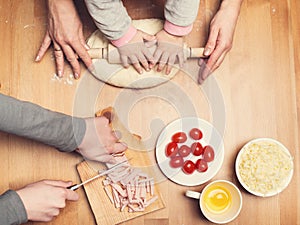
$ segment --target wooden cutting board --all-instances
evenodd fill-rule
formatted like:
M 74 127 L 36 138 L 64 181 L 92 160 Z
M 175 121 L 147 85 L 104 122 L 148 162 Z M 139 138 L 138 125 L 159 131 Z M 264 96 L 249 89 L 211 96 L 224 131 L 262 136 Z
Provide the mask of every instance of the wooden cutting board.
M 128 210 L 121 211 L 114 206 L 104 191 L 102 182 L 106 177 L 102 177 L 83 186 L 95 218 L 98 225 L 111 225 L 120 223 L 134 218 L 163 208 L 165 207 L 157 182 L 154 186 L 154 193 L 158 198 L 155 202 L 150 205 L 142 212 L 128 212 Z M 138 168 L 146 173 L 155 180 L 155 166 L 151 161 L 148 152 L 144 150 L 139 138 L 135 135 L 130 134 L 122 125 L 115 114 L 111 123 L 113 129 L 122 132 L 122 141 L 126 142 L 130 146 L 134 146 L 134 149 L 127 149 L 125 154 L 128 159 L 130 159 L 129 163 L 134 167 Z M 82 181 L 84 181 L 96 175 L 99 169 L 106 169 L 104 164 L 86 161 L 84 161 L 77 165 L 77 170 Z M 107 113 L 109 110 L 109 116 L 113 112 L 111 108 L 101 112 L 103 116 L 103 112 Z

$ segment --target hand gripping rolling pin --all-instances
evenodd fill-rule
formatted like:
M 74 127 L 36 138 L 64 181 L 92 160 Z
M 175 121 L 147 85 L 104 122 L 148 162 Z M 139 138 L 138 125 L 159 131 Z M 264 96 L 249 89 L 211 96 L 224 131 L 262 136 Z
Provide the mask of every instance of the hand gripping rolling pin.
M 105 48 L 92 48 L 88 50 L 88 53 L 92 59 L 107 59 L 108 62 L 112 64 L 121 64 L 121 61 L 119 53 L 117 49 L 117 48 L 110 44 Z M 203 54 L 204 50 L 204 48 L 193 48 L 185 46 L 184 46 L 183 50 L 184 54 L 184 58 L 185 60 L 189 58 L 206 58 Z M 149 51 L 153 54 L 156 49 L 157 45 L 152 45 L 154 46 L 148 47 Z

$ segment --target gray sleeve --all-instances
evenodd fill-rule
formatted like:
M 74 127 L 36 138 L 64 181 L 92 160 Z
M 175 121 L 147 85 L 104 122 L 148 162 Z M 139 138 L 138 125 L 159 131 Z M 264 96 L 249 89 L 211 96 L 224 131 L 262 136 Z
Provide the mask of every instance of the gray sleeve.
M 164 11 L 165 17 L 165 19 L 174 24 L 178 26 L 188 26 L 192 24 L 196 18 L 197 17 L 200 1 L 201 0 L 167 0 Z
M 75 150 L 82 141 L 85 133 L 86 127 L 84 119 L 69 116 L 64 114 L 51 111 L 43 108 L 35 104 L 18 100 L 14 98 L 0 94 L 0 130 L 9 133 L 41 142 L 54 147 L 62 151 L 69 152 Z
M 19 196 L 15 191 L 9 190 L 0 196 L 0 224 L 3 225 L 17 225 L 28 222 L 27 221 L 27 214 L 24 206 L 22 201 Z
M 95 23 L 99 30 L 110 40 L 116 40 L 122 37 L 128 30 L 131 24 L 131 19 L 128 14 L 121 0 L 85 0 L 87 8 Z

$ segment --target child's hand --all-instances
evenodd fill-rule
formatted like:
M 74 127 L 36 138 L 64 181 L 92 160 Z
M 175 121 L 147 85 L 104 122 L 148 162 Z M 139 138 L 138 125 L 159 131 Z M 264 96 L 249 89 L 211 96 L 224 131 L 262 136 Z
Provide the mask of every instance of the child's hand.
M 142 74 L 143 70 L 140 64 L 142 64 L 143 68 L 147 71 L 149 71 L 152 67 L 154 65 L 153 61 L 154 59 L 151 53 L 148 49 L 144 41 L 152 42 L 155 41 L 155 36 L 151 35 L 150 35 L 139 30 L 137 30 L 137 32 L 133 38 L 129 43 L 117 48 L 119 52 L 121 58 L 122 64 L 125 68 L 129 68 L 129 64 L 132 64 L 138 73 Z
M 118 142 L 118 138 L 115 132 L 110 127 L 108 119 L 105 117 L 98 117 L 92 118 L 85 119 L 86 125 L 86 131 L 82 143 L 78 147 L 77 151 L 83 156 L 88 159 L 101 162 L 105 162 L 114 163 L 115 160 L 112 154 L 116 153 L 120 153 L 126 150 L 127 146 L 123 143 Z
M 174 36 L 168 33 L 164 30 L 160 30 L 156 35 L 157 41 L 157 48 L 154 54 L 154 61 L 155 65 L 158 61 L 158 66 L 157 71 L 159 72 L 163 70 L 166 65 L 166 72 L 164 72 L 168 75 L 171 71 L 172 66 L 175 64 L 176 59 L 178 60 L 180 68 L 181 67 L 182 67 L 184 62 L 183 47 L 184 42 L 184 38 L 181 36 Z

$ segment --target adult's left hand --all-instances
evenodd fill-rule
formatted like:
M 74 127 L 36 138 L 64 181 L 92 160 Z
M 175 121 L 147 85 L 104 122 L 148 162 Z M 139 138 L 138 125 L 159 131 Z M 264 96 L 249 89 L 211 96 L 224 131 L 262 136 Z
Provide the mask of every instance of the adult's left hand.
M 198 83 L 202 84 L 207 77 L 221 65 L 226 55 L 230 50 L 232 46 L 233 38 L 242 0 L 234 0 L 236 1 L 229 0 L 225 0 L 221 2 L 221 7 L 211 21 L 210 26 L 209 37 L 205 47 L 204 54 L 209 58 L 199 60 L 200 71 L 199 72 Z
M 79 145 L 77 150 L 81 155 L 87 159 L 100 162 L 112 163 L 116 163 L 114 156 L 116 154 L 124 152 L 127 148 L 126 143 L 119 142 L 119 138 L 117 132 L 113 131 L 109 124 L 109 120 L 105 117 L 101 116 L 101 117 L 90 118 L 86 118 L 85 121 L 86 125 L 86 129 L 84 137 L 81 144 Z

